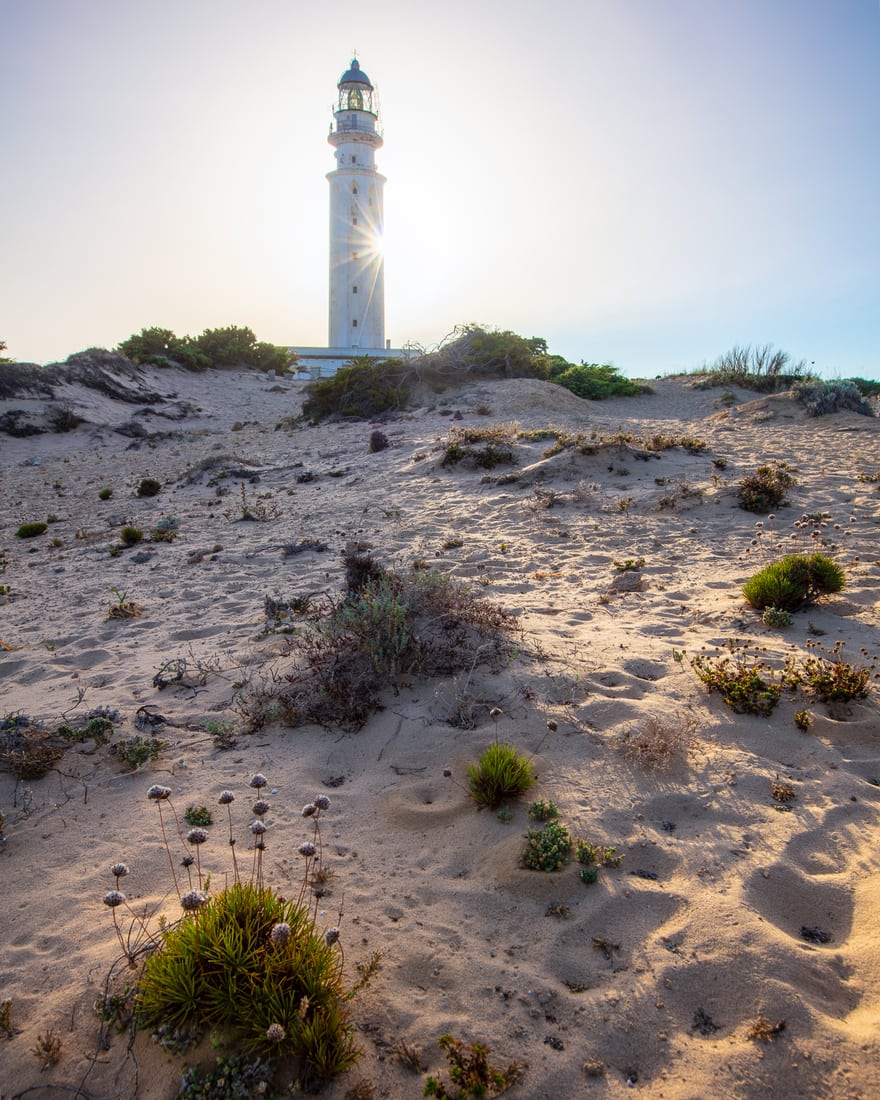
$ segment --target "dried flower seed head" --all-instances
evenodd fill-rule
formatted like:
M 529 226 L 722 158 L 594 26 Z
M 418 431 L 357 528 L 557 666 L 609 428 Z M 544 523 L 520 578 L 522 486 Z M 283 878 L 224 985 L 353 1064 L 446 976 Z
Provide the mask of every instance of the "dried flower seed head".
M 127 865 L 121 861 L 111 866 L 110 871 L 117 879 L 129 875 L 129 869 Z
M 490 710 L 489 715 L 492 719 L 496 719 L 500 717 L 503 713 L 501 709 L 497 707 L 494 707 Z
M 172 792 L 171 788 L 156 784 L 148 789 L 147 795 L 148 799 L 158 801 L 168 800 Z
M 316 813 L 318 808 L 315 803 L 307 803 L 302 809 L 301 813 L 303 817 L 308 817 L 312 816 Z
M 314 798 L 314 803 L 317 808 L 322 811 L 328 810 L 330 806 L 330 799 L 325 795 L 319 795 Z
M 220 795 L 218 801 L 222 805 L 227 805 L 235 800 L 235 796 L 233 792 L 225 789 Z
M 270 1042 L 279 1043 L 285 1039 L 286 1033 L 284 1029 L 281 1025 L 275 1023 L 270 1025 L 266 1032 L 266 1037 Z
M 181 898 L 181 905 L 184 910 L 188 912 L 196 912 L 198 909 L 207 904 L 208 898 L 204 892 L 198 889 L 194 889 L 184 894 Z
M 102 902 L 109 907 L 114 908 L 122 904 L 126 901 L 126 895 L 120 891 L 112 890 L 105 894 Z
M 250 824 L 250 831 L 256 836 L 261 835 L 267 831 L 267 826 L 262 821 L 256 820 Z
M 558 728 L 558 725 L 556 721 L 552 719 L 546 721 L 546 725 L 547 729 L 551 732 L 556 732 Z
M 187 832 L 186 839 L 191 845 L 200 845 L 206 842 L 208 838 L 208 834 L 206 830 L 198 827 L 194 827 Z
M 287 944 L 291 937 L 291 929 L 289 923 L 283 922 L 273 926 L 270 933 L 270 939 L 272 943 L 278 946 L 283 946 Z
M 338 927 L 334 927 L 327 930 L 324 935 L 325 943 L 330 947 L 338 941 L 340 934 L 340 930 Z
M 444 778 L 449 778 L 453 775 L 452 770 L 448 767 L 444 768 L 442 774 Z
M 252 778 L 249 785 L 253 788 L 259 789 L 265 787 L 268 781 L 265 776 L 260 773 L 256 773 Z
M 266 800 L 258 799 L 252 806 L 253 813 L 258 816 L 263 816 L 269 811 L 270 805 Z
M 314 844 L 310 842 L 303 842 L 298 847 L 299 853 L 305 857 L 309 858 L 315 856 L 316 852 L 316 848 Z
M 187 855 L 182 858 L 181 863 L 181 867 L 187 868 L 191 867 L 195 863 L 195 859 L 192 855 Z

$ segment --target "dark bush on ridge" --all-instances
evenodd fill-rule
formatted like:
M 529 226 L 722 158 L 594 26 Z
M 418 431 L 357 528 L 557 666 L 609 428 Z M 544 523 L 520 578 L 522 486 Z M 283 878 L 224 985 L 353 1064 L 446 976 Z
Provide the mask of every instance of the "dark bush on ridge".
M 873 408 L 865 398 L 856 383 L 851 380 L 838 380 L 827 382 L 810 380 L 795 386 L 796 395 L 811 417 L 817 417 L 841 411 L 850 411 L 869 416 L 875 415 Z
M 642 386 L 622 376 L 615 367 L 608 364 L 589 364 L 583 363 L 579 365 L 571 365 L 561 373 L 553 377 L 553 381 L 568 389 L 577 396 L 585 399 L 600 400 L 616 396 L 634 396 L 645 392 Z
M 330 377 L 309 383 L 306 387 L 307 398 L 303 406 L 303 415 L 315 423 L 332 416 L 368 419 L 405 406 L 409 393 L 408 364 L 402 360 L 373 360 L 361 356 L 338 370 Z

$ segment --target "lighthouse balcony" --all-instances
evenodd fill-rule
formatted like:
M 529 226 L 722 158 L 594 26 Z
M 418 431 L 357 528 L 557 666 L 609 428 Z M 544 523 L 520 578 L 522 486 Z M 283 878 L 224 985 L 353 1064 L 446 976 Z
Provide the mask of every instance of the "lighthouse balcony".
M 376 126 L 374 119 L 371 115 L 369 120 L 354 119 L 348 118 L 337 118 L 334 127 L 331 123 L 331 133 L 343 134 L 356 133 L 368 134 L 372 136 L 383 137 L 381 128 Z

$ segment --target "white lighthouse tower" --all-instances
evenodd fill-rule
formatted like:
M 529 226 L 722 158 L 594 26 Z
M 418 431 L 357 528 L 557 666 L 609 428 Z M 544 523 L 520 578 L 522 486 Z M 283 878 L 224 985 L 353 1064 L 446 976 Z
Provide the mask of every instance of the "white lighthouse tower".
M 385 179 L 376 169 L 374 152 L 384 144 L 379 121 L 378 96 L 368 77 L 355 58 L 337 84 L 338 93 L 328 141 L 335 151 L 336 169 L 326 175 L 330 185 L 329 310 L 329 347 L 359 349 L 355 355 L 386 348 L 384 313 L 384 263 L 381 244 L 383 228 L 383 190 Z

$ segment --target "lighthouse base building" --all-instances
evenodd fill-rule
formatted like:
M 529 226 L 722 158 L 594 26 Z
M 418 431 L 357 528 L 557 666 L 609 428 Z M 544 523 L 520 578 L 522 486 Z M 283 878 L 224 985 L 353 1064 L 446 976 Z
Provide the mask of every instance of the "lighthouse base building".
M 330 185 L 329 268 L 329 336 L 327 348 L 295 347 L 299 367 L 315 378 L 334 373 L 339 367 L 357 357 L 382 358 L 406 358 L 404 349 L 394 349 L 385 336 L 384 301 L 384 261 L 381 245 L 384 222 L 384 177 L 376 170 L 375 153 L 383 144 L 377 92 L 355 58 L 338 83 L 328 142 L 333 147 L 336 166 L 327 176 Z

